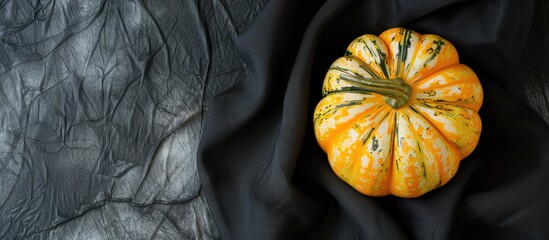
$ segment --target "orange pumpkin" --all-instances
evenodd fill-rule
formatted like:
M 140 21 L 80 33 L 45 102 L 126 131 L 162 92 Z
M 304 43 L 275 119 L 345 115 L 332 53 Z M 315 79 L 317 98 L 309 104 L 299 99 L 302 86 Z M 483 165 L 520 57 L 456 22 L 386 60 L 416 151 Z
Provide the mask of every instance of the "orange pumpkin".
M 481 132 L 481 120 L 478 113 L 483 101 L 482 87 L 475 73 L 467 66 L 459 63 L 457 51 L 451 43 L 437 35 L 427 34 L 423 35 L 403 28 L 391 28 L 378 36 L 366 34 L 355 39 L 348 47 L 345 55 L 334 62 L 327 72 L 323 85 L 323 97 L 316 107 L 314 115 L 314 129 L 318 143 L 327 154 L 332 169 L 339 177 L 361 193 L 371 196 L 382 196 L 390 194 L 402 197 L 418 197 L 447 183 L 456 173 L 460 162 L 476 148 Z

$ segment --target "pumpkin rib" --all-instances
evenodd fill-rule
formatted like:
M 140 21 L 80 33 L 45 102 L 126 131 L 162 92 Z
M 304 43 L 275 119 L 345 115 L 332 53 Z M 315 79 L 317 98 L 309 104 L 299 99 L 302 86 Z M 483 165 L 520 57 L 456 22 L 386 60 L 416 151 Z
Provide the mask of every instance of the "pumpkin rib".
M 437 124 L 431 122 L 431 121 L 428 117 L 424 116 L 423 112 L 418 110 L 414 105 L 409 105 L 409 107 L 417 113 L 421 115 L 422 119 L 423 118 L 432 125 L 443 139 L 447 142 L 453 144 L 449 145 L 453 148 L 453 150 L 460 152 L 459 151 L 453 142 L 449 140 L 445 134 L 443 134 L 437 125 Z
M 395 113 L 393 117 L 393 128 L 391 132 L 391 137 L 393 141 L 391 144 L 390 153 L 389 157 L 390 161 L 389 162 L 390 166 L 388 167 L 389 171 L 388 172 L 389 186 L 387 189 L 387 193 L 384 195 L 393 194 L 394 194 L 391 186 L 393 186 L 393 176 L 396 172 L 392 168 L 396 165 L 395 158 L 395 150 L 396 146 L 394 141 L 395 141 L 398 129 L 396 127 L 397 125 L 398 115 L 395 111 Z
M 360 107 L 365 105 L 365 101 L 369 101 L 373 102 L 371 106 L 367 107 L 366 109 L 361 112 L 356 114 L 355 116 L 348 120 L 346 120 L 346 123 L 337 127 L 339 129 L 346 129 L 353 124 L 359 119 L 363 117 L 369 113 L 369 110 L 374 110 L 383 107 L 382 100 L 377 100 L 377 97 L 372 99 L 368 98 L 362 100 L 360 104 L 354 105 L 352 107 Z M 337 111 L 342 109 L 339 108 L 337 109 L 331 109 L 327 111 L 322 115 L 318 116 L 314 121 L 314 125 L 317 126 L 324 121 L 328 120 L 329 118 L 334 117 L 333 114 Z M 327 137 L 323 137 L 317 136 L 317 139 L 326 139 L 322 142 L 328 141 L 338 134 L 338 131 Z M 324 143 L 320 143 L 321 146 L 324 150 Z M 367 94 L 355 93 L 358 95 L 365 95 Z M 341 92 L 340 92 L 337 94 L 346 94 Z M 379 104 L 374 102 L 379 101 Z M 322 106 L 319 103 L 318 107 Z M 328 98 L 324 97 L 323 100 Z M 332 114 L 332 116 L 328 115 Z M 373 95 L 368 95 L 371 96 Z
M 399 169 L 398 167 L 396 172 L 397 179 L 393 178 L 392 185 L 395 187 L 392 192 L 394 194 L 401 197 L 407 197 L 416 195 L 420 185 L 421 177 L 417 178 L 412 177 L 412 178 L 406 177 L 409 175 L 416 175 L 409 172 L 415 169 L 414 163 L 422 157 L 418 156 L 422 152 L 413 151 L 413 145 L 408 147 L 408 142 L 404 141 L 407 137 L 402 133 L 408 133 L 411 142 L 418 142 L 415 139 L 415 134 L 411 126 L 412 124 L 409 120 L 409 116 L 405 113 L 404 109 L 399 109 L 397 118 L 399 122 L 396 126 L 399 132 L 393 140 L 398 144 L 399 148 L 394 151 L 394 155 L 400 162 Z M 408 159 L 412 156 L 416 161 L 401 161 L 404 159 Z M 400 121 L 405 121 L 408 126 Z M 406 129 L 408 132 L 401 132 Z M 415 156 L 410 155 L 415 152 Z
M 416 44 L 412 44 L 412 40 L 416 38 L 413 37 L 418 37 L 419 39 L 420 34 L 414 31 L 406 29 L 400 27 L 396 28 L 389 29 L 380 34 L 379 38 L 383 41 L 387 48 L 389 52 L 387 64 L 391 70 L 391 77 L 394 78 L 398 77 L 402 77 L 403 73 L 408 66 L 406 63 L 409 58 L 408 53 L 408 49 L 412 47 L 415 49 L 411 53 L 411 55 L 415 55 L 417 50 Z M 394 50 L 392 43 L 397 42 L 398 47 L 397 51 Z M 392 39 L 389 39 L 393 33 Z M 401 51 L 405 49 L 407 51 Z M 412 61 L 410 60 L 408 64 Z
M 389 110 L 374 126 L 369 134 L 368 139 L 362 140 L 361 149 L 354 154 L 355 162 L 360 162 L 362 168 L 362 157 L 370 158 L 363 174 L 358 181 L 363 180 L 370 180 L 371 185 L 354 183 L 353 185 L 357 185 L 356 189 L 366 194 L 375 195 L 379 195 L 384 194 L 375 189 L 382 187 L 377 184 L 381 181 L 390 181 L 390 171 L 387 170 L 390 169 L 392 153 L 392 133 L 388 138 L 388 145 L 379 146 L 379 142 L 385 135 L 383 136 L 381 127 L 387 121 L 391 121 L 391 115 L 395 114 L 393 110 Z M 380 147 L 380 151 L 385 149 L 385 147 L 389 147 L 386 151 L 388 155 L 383 163 L 379 163 L 378 159 L 375 158 L 375 151 Z M 374 178 L 369 177 L 371 173 L 378 170 L 374 167 L 377 161 L 382 172 L 384 168 L 388 175 L 381 179 L 379 179 L 380 174 L 376 174 Z M 372 150 L 371 154 L 368 154 L 368 147 L 373 145 L 377 142 L 377 146 L 375 150 Z M 356 181 L 356 173 L 360 173 L 364 169 L 360 168 L 356 171 L 356 167 L 353 175 Z M 393 129 L 390 122 L 387 122 L 387 130 Z M 357 189 L 362 186 L 366 189 Z M 372 145 L 370 145 L 370 141 L 373 141 Z M 383 166 L 386 162 L 388 166 Z M 378 137 L 376 141 L 376 136 Z
M 387 67 L 387 45 L 380 45 L 378 42 L 384 43 L 377 36 L 370 34 L 366 34 L 357 38 L 351 42 L 347 48 L 346 56 L 351 56 L 362 62 L 366 66 L 375 74 L 374 77 L 379 78 L 387 78 L 390 76 Z M 371 48 L 368 43 L 373 45 L 374 49 Z
M 332 142 L 330 151 L 329 151 L 333 158 L 337 158 L 338 156 L 334 156 L 334 151 L 336 151 L 338 146 L 345 140 L 344 136 L 352 129 L 354 125 L 362 126 L 362 124 L 355 123 L 361 119 L 371 118 L 369 117 L 375 118 L 382 113 L 386 111 L 387 106 L 384 106 L 384 104 L 379 104 L 380 106 L 370 112 L 365 111 L 360 118 L 356 117 L 355 121 L 350 121 L 351 124 L 347 124 L 344 126 L 340 127 L 341 131 L 332 135 L 330 139 L 326 139 L 326 141 Z M 336 162 L 334 162 L 334 165 L 331 164 L 337 174 L 343 178 L 342 174 L 344 171 L 346 176 L 344 179 L 347 182 L 349 178 L 348 174 L 347 174 L 350 170 L 352 166 L 345 168 L 349 170 L 334 168 Z M 373 120 L 372 133 L 380 123 Z M 362 136 L 366 132 L 360 132 L 359 135 Z M 354 145 L 359 145 L 359 142 L 355 142 Z M 352 156 L 356 154 L 356 152 L 353 152 Z M 351 163 L 354 163 L 353 159 L 351 159 Z M 338 159 L 332 159 L 333 161 Z
M 342 130 L 347 130 L 351 128 L 352 126 L 356 124 L 356 122 L 365 117 L 369 114 L 372 115 L 377 115 L 381 111 L 384 106 L 383 102 L 379 102 L 381 103 L 375 103 L 368 109 L 373 109 L 369 111 L 364 111 L 358 114 L 344 124 L 339 126 L 338 129 L 342 129 L 341 130 L 333 134 L 328 138 L 325 139 L 325 141 L 329 141 L 333 143 L 333 142 L 341 137 L 341 136 L 346 132 Z
M 405 197 L 401 194 L 401 190 L 398 189 L 399 185 L 399 180 L 398 178 L 401 173 L 400 170 L 400 166 L 399 162 L 401 162 L 401 160 L 398 156 L 395 150 L 392 155 L 394 164 L 393 164 L 391 177 L 390 192 L 394 195 L 401 197 Z M 400 118 L 398 114 L 395 114 L 395 136 L 393 139 L 394 142 L 393 145 L 396 149 L 396 147 L 400 148 L 401 147 L 399 139 L 399 130 L 398 126 L 400 125 Z
M 431 80 L 439 75 L 440 75 L 449 70 L 451 70 L 456 67 L 461 67 L 465 68 L 469 70 L 473 73 L 471 69 L 468 66 L 461 63 L 458 63 L 450 65 L 444 67 L 440 69 L 428 76 L 422 78 L 418 81 L 409 85 L 412 87 L 416 87 L 419 85 Z M 451 82 L 442 85 L 438 85 L 437 87 L 441 87 L 446 86 L 460 82 L 472 82 L 470 83 L 478 82 L 478 77 L 477 80 L 471 79 L 464 79 L 466 80 L 460 79 L 459 81 Z
M 459 58 L 457 54 L 457 51 L 451 43 L 445 39 L 439 36 L 431 34 L 422 34 L 420 38 L 410 62 L 410 66 L 406 68 L 404 73 L 402 74 L 402 78 L 410 85 L 414 85 L 414 83 L 428 77 L 442 69 L 459 63 Z M 414 69 L 416 65 L 420 65 L 420 68 Z M 430 46 L 428 43 L 432 41 Z M 411 71 L 415 69 L 415 73 Z
M 364 99 L 363 99 L 359 101 L 348 101 L 344 103 L 340 104 L 336 104 L 334 108 L 332 108 L 327 111 L 322 115 L 320 115 L 314 118 L 313 123 L 315 123 L 324 115 L 328 114 L 332 114 L 336 111 L 340 110 L 341 108 L 359 106 L 363 105 Z M 366 95 L 366 94 L 359 92 L 340 90 L 336 91 L 334 91 L 327 94 L 325 97 L 327 97 L 330 95 L 342 94 L 346 94 L 352 92 L 357 94 Z
M 360 68 L 367 72 L 370 76 L 364 78 L 382 78 L 382 76 L 379 76 L 375 69 L 371 69 L 371 66 L 368 64 L 362 59 L 354 55 L 347 55 L 349 56 L 345 56 L 345 57 L 357 62 L 359 64 Z M 364 77 L 363 75 L 362 77 Z
M 362 151 L 358 149 L 362 146 L 361 145 L 358 141 L 355 144 L 356 150 L 352 152 L 351 157 L 351 163 L 346 173 L 347 177 L 345 181 L 352 185 L 356 186 L 358 185 L 352 183 L 356 180 L 357 174 L 356 175 L 357 169 L 356 171 L 357 162 L 360 161 L 357 157 L 361 152 Z M 368 133 L 367 139 L 368 139 L 372 136 L 371 135 L 375 130 L 377 126 L 375 124 Z M 364 132 L 360 134 L 360 136 L 364 136 L 365 132 Z M 362 165 L 362 162 L 360 162 L 360 165 Z
M 412 91 L 409 104 L 413 104 L 417 102 L 424 102 L 429 101 L 435 104 L 442 103 L 461 107 L 470 109 L 477 112 L 479 111 L 483 101 L 482 87 L 477 76 L 470 68 L 461 63 L 448 66 L 417 82 L 413 85 L 411 85 Z M 439 99 L 417 97 L 421 93 L 425 94 L 429 93 L 436 94 L 436 90 L 446 89 L 455 85 L 461 92 L 461 86 L 469 86 L 471 89 L 471 96 L 463 98 L 459 98 L 455 101 L 450 101 Z M 452 78 L 456 76 L 445 76 L 447 75 L 451 75 L 452 71 L 460 72 L 455 69 L 460 67 L 463 71 L 467 71 L 470 77 L 462 77 L 457 80 Z M 442 78 L 446 82 L 435 86 L 421 87 L 420 86 L 429 82 L 434 82 L 438 80 L 438 78 Z M 448 98 L 447 94 L 442 94 L 442 98 Z M 470 103 L 467 99 L 474 99 Z M 466 99 L 462 101 L 458 101 L 461 99 Z
M 445 131 L 441 130 L 438 124 L 432 122 L 431 117 L 427 116 L 424 115 L 424 111 L 419 110 L 416 106 L 412 105 L 409 105 L 410 107 L 411 108 L 419 114 L 434 127 L 443 138 L 448 143 L 447 146 L 452 148 L 452 150 L 459 152 L 461 157 L 463 157 L 464 158 L 470 154 L 467 154 L 463 153 L 459 146 L 461 146 L 459 144 L 448 138 L 447 134 L 444 134 Z M 477 145 L 479 137 L 476 137 L 477 140 L 470 144 L 472 144 Z M 477 135 L 480 136 L 480 133 Z M 458 107 L 460 106 L 455 106 Z
M 412 47 L 411 43 L 411 39 L 413 35 L 421 37 L 422 36 L 417 33 L 415 33 L 409 30 L 403 29 L 401 30 L 404 31 L 404 35 L 402 41 L 400 41 L 399 46 L 399 58 L 397 61 L 398 64 L 397 69 L 398 70 L 396 75 L 402 77 L 407 70 L 408 66 L 407 67 L 406 62 L 410 57 L 409 63 L 413 62 L 418 50 L 417 45 L 413 48 L 411 52 L 412 53 L 409 57 L 408 54 L 408 49 Z
M 430 123 L 433 127 L 437 134 L 444 143 L 443 145 L 447 151 L 448 155 L 448 159 L 446 161 L 455 164 L 455 166 L 451 166 L 446 171 L 442 165 L 441 159 L 438 159 L 437 164 L 438 164 L 439 172 L 440 186 L 445 185 L 455 175 L 456 171 L 459 167 L 460 162 L 464 157 L 459 149 L 457 149 L 456 145 L 448 139 L 446 135 L 438 129 L 437 125 L 430 122 L 429 119 L 425 118 L 426 121 Z M 451 159 L 453 155 L 454 159 Z M 420 114 L 422 113 L 417 113 Z
M 368 153 L 368 148 L 370 145 L 370 140 L 377 141 L 373 138 L 377 136 L 384 136 L 378 132 L 381 131 L 381 125 L 387 120 L 391 114 L 395 114 L 390 110 L 385 112 L 384 116 L 374 122 L 375 124 L 368 129 L 362 130 L 359 137 L 361 140 L 354 143 L 355 152 L 354 150 L 350 156 L 351 164 L 342 174 L 342 170 L 334 169 L 335 172 L 346 182 L 358 191 L 364 194 L 373 195 L 381 195 L 376 189 L 384 186 L 378 186 L 379 178 L 371 179 L 371 172 L 377 170 L 373 167 L 376 160 L 374 155 Z M 391 173 L 389 170 L 391 162 L 390 158 L 392 153 L 392 146 L 391 141 L 389 141 L 389 148 L 385 152 L 389 154 L 385 161 L 390 165 L 382 169 L 386 169 L 387 174 Z M 367 165 L 364 167 L 363 157 L 367 157 L 368 161 Z M 390 123 L 386 125 L 387 129 L 391 129 Z M 387 177 L 381 180 L 387 181 Z M 388 141 L 393 139 L 389 136 Z M 383 167 L 384 162 L 379 165 Z M 376 174 L 376 178 L 380 175 Z
M 393 189 L 393 194 L 402 197 L 416 197 L 424 194 L 429 191 L 445 184 L 454 174 L 451 166 L 460 163 L 455 160 L 459 157 L 456 150 L 453 151 L 448 148 L 447 142 L 439 131 L 426 119 L 420 114 L 411 109 L 403 109 L 401 112 L 403 122 L 398 123 L 401 128 L 407 129 L 406 132 L 410 134 L 410 139 L 402 142 L 404 135 L 399 135 L 394 140 L 399 144 L 405 143 L 405 146 L 399 146 L 403 149 L 409 148 L 408 152 L 400 154 L 398 150 L 394 152 L 401 162 L 409 162 L 408 169 L 417 169 L 419 165 L 419 172 L 409 174 L 413 176 L 421 176 L 416 179 L 416 186 L 403 186 Z M 397 181 L 391 184 L 396 186 L 400 184 L 405 175 L 402 170 L 402 163 L 400 169 L 396 171 L 400 174 Z M 439 152 L 443 155 L 435 156 L 430 156 L 435 152 L 433 148 L 438 141 L 440 147 Z M 425 123 L 419 125 L 419 129 L 423 129 L 425 131 L 420 133 L 413 123 L 419 120 Z M 451 164 L 447 172 L 442 165 L 442 161 L 456 164 Z M 406 156 L 414 153 L 414 161 L 410 161 Z M 423 138 L 423 134 L 433 137 L 427 139 Z M 444 150 L 449 150 L 447 156 L 444 156 Z M 403 161 L 403 159 L 408 159 L 408 161 Z M 408 177 L 406 181 L 411 181 Z
M 423 35 L 419 34 L 418 33 L 419 37 L 418 41 L 414 47 L 414 52 L 413 50 L 412 55 L 410 59 L 410 60 L 407 65 L 406 64 L 403 73 L 401 73 L 401 77 L 404 77 L 406 72 L 408 72 L 411 64 L 414 63 L 414 62 L 416 58 L 419 54 L 420 47 L 419 49 L 418 45 L 421 41 L 423 37 Z M 411 86 L 412 86 L 412 82 L 411 84 L 410 81 L 406 80 L 407 83 Z
M 427 157 L 426 154 L 421 146 L 421 142 L 420 137 L 418 132 L 414 127 L 412 122 L 410 119 L 410 114 L 414 114 L 412 113 L 408 113 L 408 118 L 405 120 L 407 120 L 409 124 L 412 137 L 412 141 L 416 143 L 417 151 L 416 151 L 418 162 L 419 162 L 421 166 L 419 174 L 421 176 L 423 176 L 418 183 L 417 190 L 419 193 L 416 192 L 416 194 L 421 194 L 425 192 L 425 189 L 429 189 L 429 179 L 425 158 Z M 422 180 L 426 181 L 422 185 Z
M 448 142 L 443 133 L 438 130 L 437 125 L 429 121 L 429 119 L 425 118 L 421 113 L 417 111 L 411 105 L 409 106 L 413 113 L 418 115 L 417 118 L 424 120 L 428 124 L 428 128 L 432 128 L 433 134 L 437 136 L 443 143 L 441 147 L 443 147 L 448 150 Z M 433 189 L 446 183 L 448 179 L 443 179 L 447 172 L 442 165 L 442 158 L 435 158 L 433 160 L 437 166 L 438 180 L 438 184 L 433 186 L 428 186 L 429 189 Z M 420 137 L 420 133 L 416 129 L 412 129 L 414 132 L 416 137 L 416 141 L 420 144 L 423 149 L 428 149 L 427 143 L 433 144 L 433 141 L 424 141 L 424 139 Z M 428 159 L 427 153 L 435 151 L 422 151 L 423 157 L 423 164 L 425 164 L 426 159 Z M 452 148 L 450 152 L 458 152 L 456 148 Z M 451 155 L 449 154 L 446 160 L 451 161 L 450 159 Z

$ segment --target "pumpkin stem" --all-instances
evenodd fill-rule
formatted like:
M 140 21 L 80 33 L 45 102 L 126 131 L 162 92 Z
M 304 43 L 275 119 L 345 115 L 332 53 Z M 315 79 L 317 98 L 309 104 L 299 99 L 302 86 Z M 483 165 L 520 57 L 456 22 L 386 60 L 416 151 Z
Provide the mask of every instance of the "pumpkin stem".
M 366 78 L 359 76 L 355 76 L 348 74 L 341 74 L 339 79 L 341 79 L 354 84 L 357 87 L 364 91 L 377 93 L 385 96 L 385 102 L 395 109 L 400 108 L 408 102 L 411 90 L 411 87 L 404 82 L 401 78 L 388 79 L 372 78 Z

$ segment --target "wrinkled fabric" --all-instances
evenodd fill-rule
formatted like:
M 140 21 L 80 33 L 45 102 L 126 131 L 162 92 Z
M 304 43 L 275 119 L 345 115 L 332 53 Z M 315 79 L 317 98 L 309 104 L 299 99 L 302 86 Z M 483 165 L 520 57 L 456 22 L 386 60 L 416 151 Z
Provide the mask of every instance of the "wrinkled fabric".
M 246 27 L 259 13 L 263 2 L 214 0 L 200 1 L 68 1 L 14 1 L 2 1 L 0 10 L 0 239 L 210 239 L 219 237 L 202 192 L 195 161 L 208 101 L 245 77 L 245 66 L 234 43 L 237 33 Z
M 521 55 L 526 45 L 535 5 L 543 1 L 465 1 L 461 0 L 419 1 L 331 0 L 313 3 L 280 0 L 269 2 L 258 17 L 236 38 L 237 47 L 247 67 L 247 76 L 238 84 L 213 100 L 209 106 L 198 156 L 199 168 L 206 198 L 220 234 L 224 239 L 547 239 L 549 235 L 546 225 L 549 220 L 549 189 L 544 186 L 549 180 L 549 125 L 530 107 L 512 95 Z M 321 85 L 327 70 L 334 60 L 343 55 L 348 44 L 356 37 L 368 33 L 377 35 L 396 25 L 424 33 L 439 34 L 454 44 L 460 55 L 460 61 L 475 70 L 484 88 L 484 103 L 480 112 L 483 123 L 483 131 L 477 149 L 463 161 L 457 174 L 448 184 L 419 198 L 405 199 L 392 196 L 370 197 L 360 194 L 337 177 L 330 168 L 326 155 L 317 145 L 312 127 L 313 111 L 321 96 Z

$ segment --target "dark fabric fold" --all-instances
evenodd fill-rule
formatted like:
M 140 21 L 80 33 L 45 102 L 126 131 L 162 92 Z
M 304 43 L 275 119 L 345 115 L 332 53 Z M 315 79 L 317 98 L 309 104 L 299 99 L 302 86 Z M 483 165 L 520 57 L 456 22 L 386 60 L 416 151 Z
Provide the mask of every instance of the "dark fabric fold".
M 199 167 L 209 205 L 221 235 L 228 239 L 287 239 L 300 238 L 323 239 L 476 239 L 485 238 L 512 239 L 522 236 L 535 239 L 548 238 L 548 233 L 543 226 L 547 222 L 549 193 L 542 185 L 548 181 L 549 126 L 527 105 L 510 95 L 507 89 L 529 32 L 534 1 L 450 1 L 327 1 L 318 5 L 299 4 L 294 1 L 270 1 L 257 18 L 237 39 L 239 51 L 246 65 L 247 77 L 233 88 L 212 100 L 199 152 Z M 391 196 L 375 198 L 359 194 L 333 174 L 321 149 L 317 146 L 312 129 L 312 112 L 320 98 L 321 84 L 329 65 L 341 55 L 352 39 L 366 33 L 377 34 L 397 25 L 421 32 L 439 34 L 452 42 L 457 48 L 462 62 L 472 67 L 478 74 L 485 91 L 485 101 L 480 113 L 483 120 L 483 131 L 479 147 L 462 162 L 457 175 L 445 186 L 419 198 L 404 199 Z

